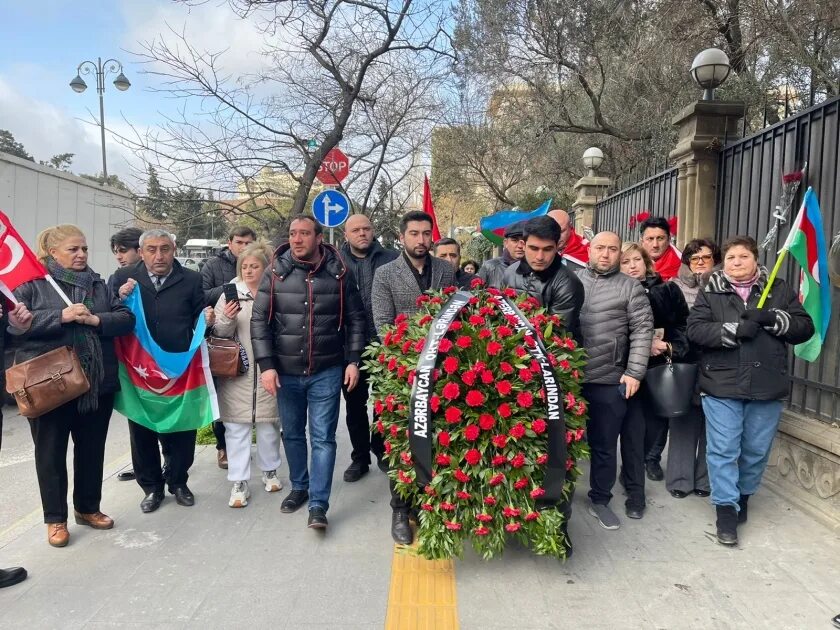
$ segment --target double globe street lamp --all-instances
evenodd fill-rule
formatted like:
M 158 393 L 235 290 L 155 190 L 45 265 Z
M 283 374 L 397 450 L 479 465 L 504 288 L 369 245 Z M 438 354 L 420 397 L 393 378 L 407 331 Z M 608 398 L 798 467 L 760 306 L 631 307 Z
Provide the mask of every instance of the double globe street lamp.
M 122 65 L 118 60 L 110 59 L 103 62 L 100 56 L 96 62 L 90 61 L 84 61 L 78 65 L 76 77 L 68 84 L 76 93 L 83 93 L 88 87 L 81 75 L 96 74 L 97 90 L 99 95 L 101 140 L 102 156 L 103 184 L 108 178 L 106 158 L 105 139 L 104 106 L 105 76 L 109 73 L 119 73 L 113 83 L 118 90 L 125 91 L 130 87 L 130 83 L 123 73 Z

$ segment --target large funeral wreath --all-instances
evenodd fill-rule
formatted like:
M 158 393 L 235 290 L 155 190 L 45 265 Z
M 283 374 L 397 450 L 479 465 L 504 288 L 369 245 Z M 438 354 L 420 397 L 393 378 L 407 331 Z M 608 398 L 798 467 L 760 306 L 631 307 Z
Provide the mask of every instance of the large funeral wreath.
M 538 553 L 564 558 L 567 552 L 563 511 L 555 503 L 569 500 L 580 471 L 576 463 L 589 455 L 583 438 L 587 408 L 580 396 L 584 355 L 564 329 L 559 316 L 547 314 L 535 299 L 507 290 L 482 289 L 476 280 L 471 294 L 450 288 L 418 297 L 419 312 L 410 318 L 402 314 L 382 332 L 382 341 L 367 347 L 365 366 L 372 384 L 375 414 L 374 429 L 384 436 L 391 477 L 400 495 L 409 500 L 419 513 L 418 550 L 423 557 L 437 559 L 461 555 L 465 538 L 485 559 L 500 554 L 512 536 Z M 554 500 L 546 502 L 550 475 L 554 481 Z M 542 358 L 533 353 L 539 348 L 546 351 Z

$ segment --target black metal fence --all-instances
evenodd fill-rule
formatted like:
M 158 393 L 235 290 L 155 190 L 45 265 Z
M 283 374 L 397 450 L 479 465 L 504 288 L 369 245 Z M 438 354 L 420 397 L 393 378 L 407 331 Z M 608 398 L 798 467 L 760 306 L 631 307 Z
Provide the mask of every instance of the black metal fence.
M 832 236 L 840 230 L 840 178 L 838 174 L 838 151 L 840 147 L 840 126 L 838 122 L 839 99 L 835 98 L 813 107 L 750 136 L 726 145 L 720 156 L 718 191 L 717 237 L 720 241 L 735 234 L 749 234 L 761 242 L 773 224 L 773 214 L 779 201 L 783 174 L 799 170 L 807 163 L 807 169 L 796 202 L 790 210 L 790 219 L 794 218 L 807 186 L 813 187 L 821 206 L 827 242 L 830 248 Z M 834 311 L 828 337 L 819 360 L 813 364 L 791 358 L 792 389 L 790 403 L 791 408 L 828 422 L 840 421 L 840 290 L 834 287 L 833 294 Z M 781 227 L 772 247 L 762 253 L 763 263 L 772 265 L 789 229 L 790 223 Z M 797 287 L 799 270 L 793 262 L 787 261 L 783 269 L 786 278 Z
M 677 202 L 677 179 L 678 169 L 674 167 L 647 178 L 630 187 L 610 195 L 596 204 L 593 229 L 596 233 L 605 230 L 617 232 L 624 240 L 635 238 L 635 231 L 630 226 L 630 218 L 645 210 L 652 215 L 669 217 L 676 214 Z

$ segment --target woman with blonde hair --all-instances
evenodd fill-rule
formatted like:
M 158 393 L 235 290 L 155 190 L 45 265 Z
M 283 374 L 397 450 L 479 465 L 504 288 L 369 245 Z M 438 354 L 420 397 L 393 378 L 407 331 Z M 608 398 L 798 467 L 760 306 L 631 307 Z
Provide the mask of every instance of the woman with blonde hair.
M 85 394 L 37 418 L 29 419 L 35 450 L 35 461 L 49 545 L 62 548 L 69 542 L 67 493 L 68 479 L 66 464 L 68 441 L 72 435 L 74 476 L 73 503 L 76 523 L 96 529 L 110 529 L 115 522 L 100 511 L 101 491 L 105 443 L 115 395 L 119 388 L 117 361 L 112 338 L 130 333 L 134 326 L 134 315 L 107 289 L 105 281 L 88 266 L 88 247 L 84 233 L 76 225 L 64 224 L 43 230 L 37 237 L 38 255 L 57 284 L 72 303 L 69 307 L 56 290 L 44 279 L 35 279 L 17 287 L 14 296 L 32 312 L 32 324 L 26 332 L 13 337 L 16 345 L 15 362 L 20 363 L 62 346 L 73 346 L 91 389 Z
M 237 277 L 231 281 L 236 287 L 237 301 L 228 301 L 223 293 L 215 306 L 216 320 L 213 330 L 214 335 L 238 340 L 247 358 L 246 371 L 236 377 L 216 379 L 221 420 L 224 424 L 228 463 L 228 480 L 233 482 L 229 502 L 229 507 L 240 508 L 246 506 L 251 495 L 248 485 L 251 475 L 250 465 L 252 425 L 256 433 L 256 461 L 262 473 L 261 481 L 266 492 L 277 492 L 283 487 L 275 473 L 281 462 L 280 451 L 281 441 L 278 406 L 275 398 L 266 392 L 260 384 L 259 367 L 254 359 L 250 327 L 254 298 L 272 255 L 272 249 L 264 242 L 256 242 L 247 246 L 237 258 Z

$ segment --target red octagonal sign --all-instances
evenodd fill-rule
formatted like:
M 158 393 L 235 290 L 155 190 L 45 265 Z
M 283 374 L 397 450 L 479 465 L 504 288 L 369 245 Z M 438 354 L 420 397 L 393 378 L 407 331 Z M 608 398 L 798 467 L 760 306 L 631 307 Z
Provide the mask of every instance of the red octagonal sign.
M 349 173 L 349 158 L 337 147 L 333 147 L 326 155 L 316 175 L 317 179 L 326 185 L 336 185 L 343 181 Z

